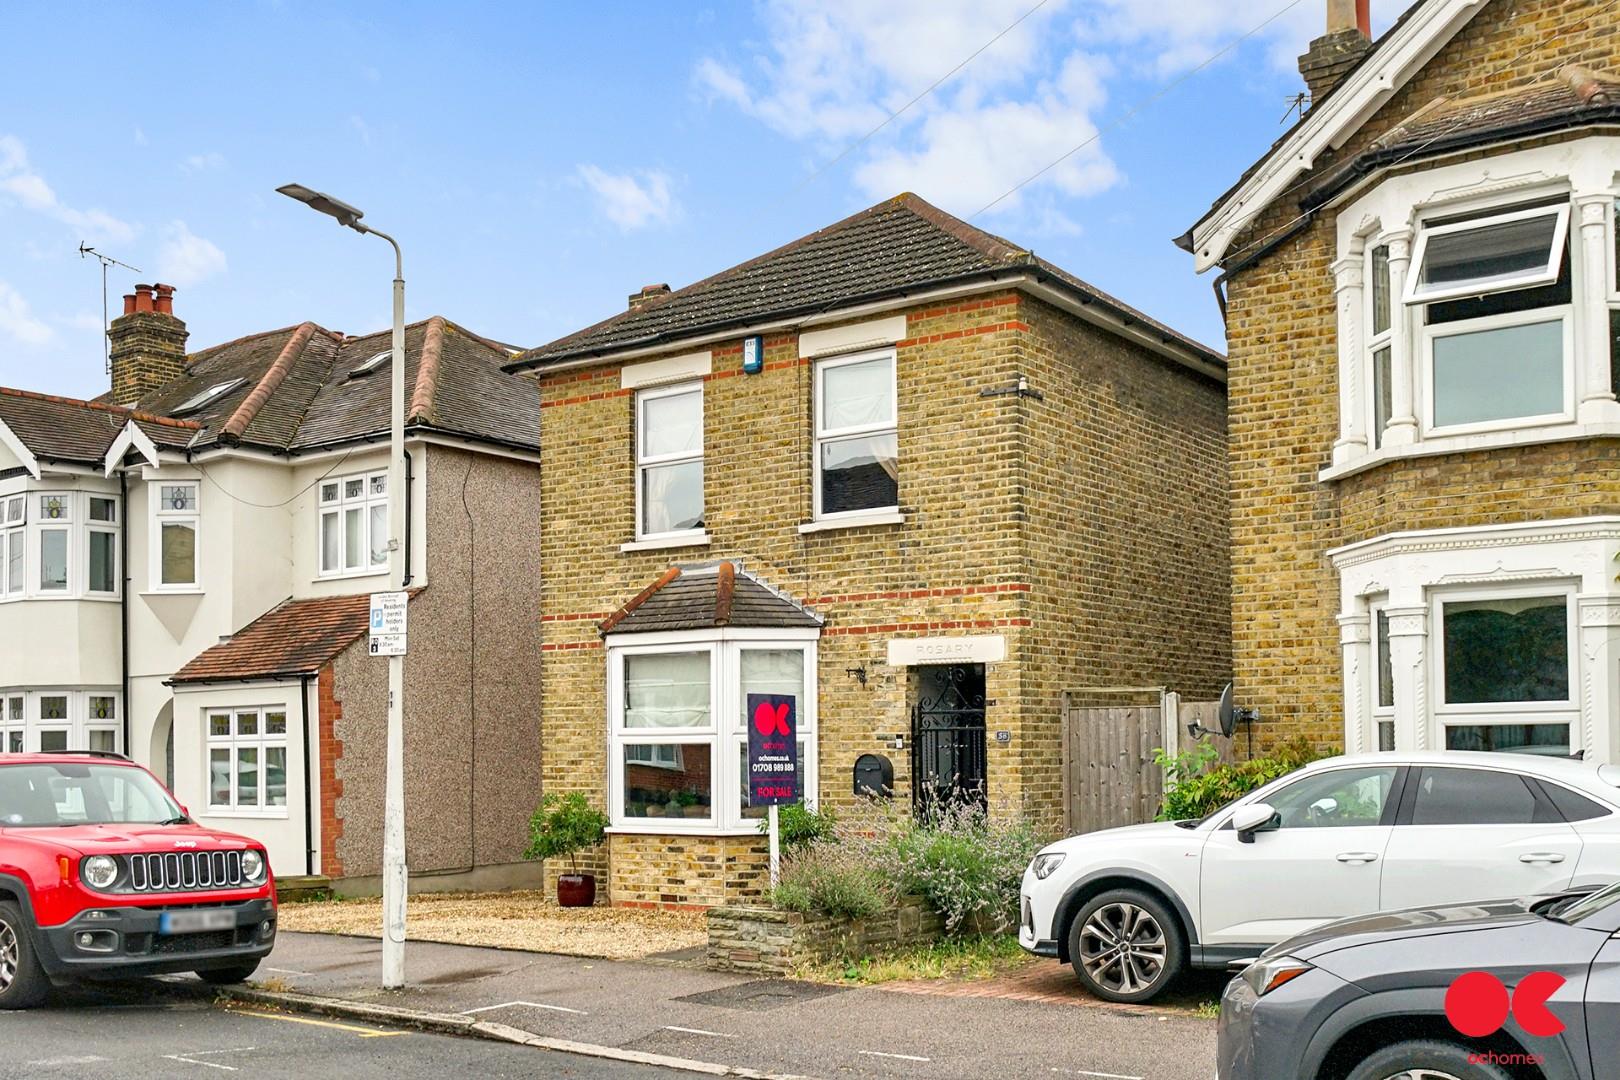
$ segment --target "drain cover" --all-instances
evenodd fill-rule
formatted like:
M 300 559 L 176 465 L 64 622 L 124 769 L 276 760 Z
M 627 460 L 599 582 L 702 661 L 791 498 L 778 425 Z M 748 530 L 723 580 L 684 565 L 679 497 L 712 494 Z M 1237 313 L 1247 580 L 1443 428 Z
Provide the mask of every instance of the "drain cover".
M 703 1005 L 747 1011 L 764 1011 L 841 992 L 844 988 L 780 979 L 763 979 L 681 997 L 673 1000 Z

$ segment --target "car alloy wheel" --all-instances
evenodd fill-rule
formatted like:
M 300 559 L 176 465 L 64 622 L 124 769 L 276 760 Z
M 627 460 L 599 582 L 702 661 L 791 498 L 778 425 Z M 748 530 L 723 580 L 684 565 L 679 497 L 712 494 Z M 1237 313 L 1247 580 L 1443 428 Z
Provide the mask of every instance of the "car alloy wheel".
M 1429 1068 L 1416 1068 L 1402 1071 L 1389 1076 L 1384 1080 L 1462 1080 L 1453 1074 Z
M 1131 903 L 1117 901 L 1098 908 L 1087 919 L 1079 935 L 1081 962 L 1090 978 L 1099 985 L 1117 993 L 1132 994 L 1146 989 L 1161 980 L 1165 974 L 1168 946 L 1164 930 L 1152 913 Z
M 16 978 L 19 961 L 19 945 L 15 930 L 8 922 L 0 921 L 0 993 L 4 993 L 12 984 Z

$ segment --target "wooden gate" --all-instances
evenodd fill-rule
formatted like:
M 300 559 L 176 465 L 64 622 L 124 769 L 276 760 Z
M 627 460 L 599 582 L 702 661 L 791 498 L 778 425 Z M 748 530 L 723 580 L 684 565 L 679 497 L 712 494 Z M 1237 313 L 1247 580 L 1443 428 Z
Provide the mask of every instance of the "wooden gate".
M 1164 791 L 1164 771 L 1154 764 L 1154 749 L 1167 746 L 1177 753 L 1203 741 L 1215 746 L 1222 762 L 1234 760 L 1232 740 L 1207 736 L 1194 741 L 1185 726 L 1195 720 L 1210 728 L 1216 727 L 1216 702 L 1181 702 L 1178 694 L 1154 689 L 1115 693 L 1136 703 L 1098 704 L 1099 692 L 1074 691 L 1063 695 L 1063 782 L 1066 829 L 1073 834 L 1150 821 L 1156 816 Z

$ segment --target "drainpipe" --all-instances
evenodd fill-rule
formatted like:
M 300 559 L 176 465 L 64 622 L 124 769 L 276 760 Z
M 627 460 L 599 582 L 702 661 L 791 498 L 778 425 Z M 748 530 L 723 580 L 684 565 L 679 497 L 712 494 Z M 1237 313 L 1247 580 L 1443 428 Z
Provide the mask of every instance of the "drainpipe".
M 406 449 L 404 453 L 405 467 L 404 515 L 404 574 L 401 587 L 408 587 L 412 581 L 411 542 L 413 530 L 412 525 L 412 494 L 414 474 L 414 463 L 412 453 Z
M 133 757 L 130 744 L 131 734 L 131 685 L 129 653 L 129 629 L 128 598 L 131 581 L 128 565 L 129 539 L 128 487 L 126 471 L 120 469 L 120 572 L 123 579 L 119 597 L 121 675 L 122 695 L 121 711 L 122 719 L 122 744 L 126 755 Z M 168 781 L 172 784 L 173 777 L 168 777 Z
M 310 676 L 306 674 L 301 676 L 300 700 L 301 731 L 306 852 L 306 876 L 315 876 L 314 858 L 315 854 L 313 826 L 311 761 L 310 744 L 308 695 Z

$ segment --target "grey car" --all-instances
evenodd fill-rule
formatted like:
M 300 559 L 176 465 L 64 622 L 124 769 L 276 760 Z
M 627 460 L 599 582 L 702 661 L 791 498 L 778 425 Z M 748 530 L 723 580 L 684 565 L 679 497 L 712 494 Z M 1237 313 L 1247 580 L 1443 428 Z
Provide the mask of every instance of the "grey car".
M 1452 907 L 1386 912 L 1332 923 L 1273 946 L 1229 984 L 1222 998 L 1219 1037 L 1219 1080 L 1276 1080 L 1312 1077 L 1331 1080 L 1614 1080 L 1620 1072 L 1620 881 L 1595 892 Z M 1511 1014 L 1495 1034 L 1472 1038 L 1459 1032 L 1446 1017 L 1445 998 L 1452 981 L 1467 972 L 1489 972 L 1511 991 L 1532 972 L 1553 972 L 1565 981 L 1545 1002 L 1564 1030 L 1551 1036 L 1532 1036 Z M 1513 1002 L 1536 1028 L 1534 1002 Z

